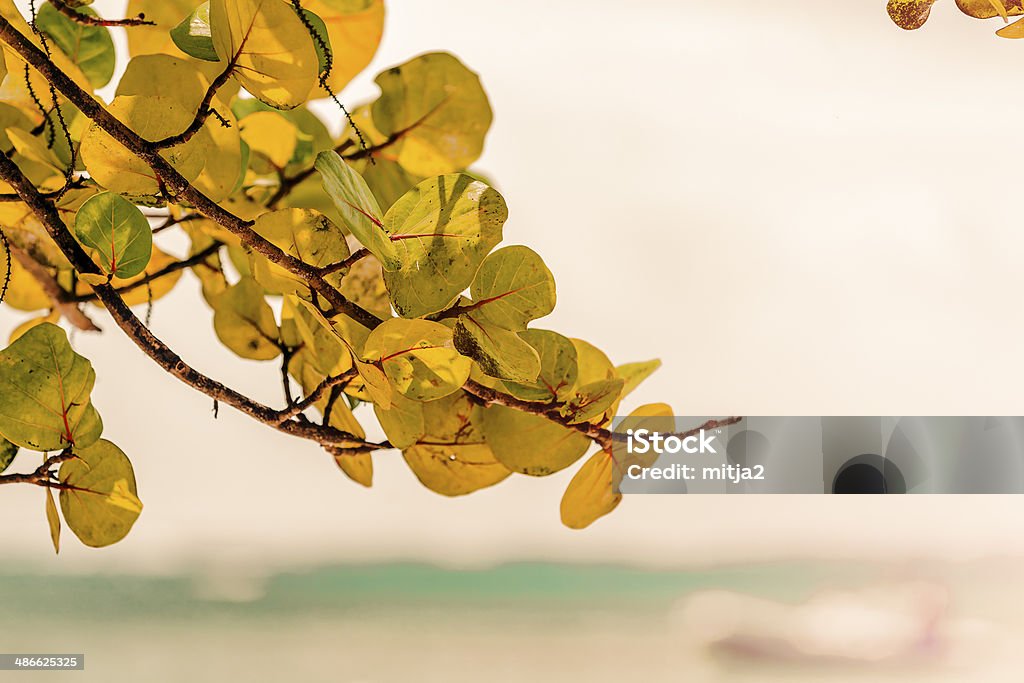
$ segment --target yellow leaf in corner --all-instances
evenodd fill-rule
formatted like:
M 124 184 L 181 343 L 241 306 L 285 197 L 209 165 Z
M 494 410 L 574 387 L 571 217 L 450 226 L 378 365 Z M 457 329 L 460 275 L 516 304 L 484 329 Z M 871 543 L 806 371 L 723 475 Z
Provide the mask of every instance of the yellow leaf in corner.
M 996 34 L 1001 37 L 1011 39 L 1019 39 L 1024 38 L 1024 19 L 1021 19 L 997 31 Z
M 334 456 L 337 465 L 350 479 L 363 486 L 368 488 L 372 487 L 373 473 L 373 467 L 372 456 L 367 453 L 352 454 L 346 453 L 341 453 Z
M 60 541 L 61 525 L 59 517 L 52 493 L 51 488 L 46 488 L 46 516 L 50 532 L 51 540 L 55 549 L 55 553 L 59 554 L 60 550 Z

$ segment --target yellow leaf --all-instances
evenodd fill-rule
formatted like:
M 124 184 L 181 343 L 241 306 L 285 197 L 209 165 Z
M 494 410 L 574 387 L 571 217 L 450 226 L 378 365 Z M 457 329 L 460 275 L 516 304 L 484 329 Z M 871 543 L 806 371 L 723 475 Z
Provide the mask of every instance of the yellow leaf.
M 105 439 L 88 448 L 75 450 L 74 458 L 63 463 L 57 477 L 67 487 L 60 492 L 60 503 L 64 518 L 70 528 L 86 546 L 103 547 L 119 541 L 126 536 L 141 513 L 142 505 L 138 498 L 133 468 L 126 455 L 114 444 Z
M 385 13 L 384 0 L 304 0 L 303 7 L 319 16 L 326 26 L 334 63 L 327 83 L 335 93 L 339 92 L 370 63 L 380 43 L 383 31 Z M 321 90 L 319 96 L 327 95 Z
M 1019 39 L 1024 38 L 1024 19 L 1020 19 L 996 32 L 1000 37 L 1011 39 Z
M 581 529 L 585 528 L 601 517 L 615 509 L 621 501 L 623 495 L 614 491 L 613 475 L 614 461 L 608 453 L 602 450 L 592 456 L 574 476 L 570 482 L 563 496 L 560 507 L 561 520 L 565 526 L 574 529 Z
M 291 109 L 304 103 L 317 81 L 319 65 L 313 39 L 290 4 L 284 0 L 211 0 L 210 13 L 211 30 L 215 48 L 222 62 L 233 64 L 233 77 L 251 94 L 265 103 L 279 109 Z
M 360 453 L 356 454 L 343 454 L 335 455 L 335 461 L 339 468 L 352 480 L 367 488 L 372 487 L 373 473 L 373 467 L 372 456 L 367 453 Z
M 284 168 L 293 157 L 298 143 L 299 131 L 294 124 L 276 112 L 262 111 L 246 116 L 240 121 L 241 137 L 249 146 L 252 152 L 263 154 L 277 167 Z
M 83 136 L 80 149 L 83 162 L 93 179 L 105 188 L 141 204 L 158 204 L 163 201 L 157 176 L 149 166 L 94 123 Z M 115 97 L 108 110 L 146 140 L 158 140 L 182 132 L 193 120 L 195 114 L 185 108 L 176 97 L 165 95 Z M 206 128 L 200 130 L 189 141 L 161 152 L 162 156 L 170 163 L 190 182 L 195 180 L 204 166 L 213 146 Z

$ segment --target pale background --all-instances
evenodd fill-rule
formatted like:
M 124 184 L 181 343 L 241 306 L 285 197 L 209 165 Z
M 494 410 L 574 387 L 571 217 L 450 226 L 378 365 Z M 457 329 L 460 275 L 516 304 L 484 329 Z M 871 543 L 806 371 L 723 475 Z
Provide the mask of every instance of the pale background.
M 423 51 L 449 49 L 481 74 L 497 115 L 479 168 L 494 177 L 510 204 L 507 242 L 528 244 L 543 255 L 559 282 L 559 309 L 541 324 L 598 343 L 616 363 L 661 357 L 665 367 L 634 396 L 635 402 L 668 401 L 684 414 L 1020 414 L 1024 233 L 1019 222 L 1020 140 L 1015 136 L 1024 101 L 1017 79 L 1024 46 L 993 37 L 994 24 L 972 21 L 943 3 L 922 32 L 904 33 L 890 23 L 881 0 L 854 2 L 646 2 L 391 0 L 384 42 L 370 70 L 342 95 L 351 104 L 374 96 L 373 74 Z M 375 487 L 367 491 L 349 482 L 316 446 L 277 434 L 226 408 L 214 422 L 210 401 L 160 371 L 107 321 L 104 335 L 76 334 L 73 343 L 97 368 L 96 402 L 110 437 L 133 458 L 146 511 L 127 540 L 103 551 L 84 549 L 69 534 L 59 559 L 49 546 L 39 489 L 10 485 L 0 492 L 3 558 L 54 572 L 102 569 L 167 572 L 193 566 L 245 574 L 325 563 L 414 559 L 466 567 L 528 558 L 670 565 L 803 557 L 926 557 L 954 559 L 1022 554 L 1024 507 L 1018 497 L 880 499 L 693 497 L 636 497 L 583 533 L 559 525 L 558 503 L 571 471 L 541 481 L 520 477 L 461 500 L 447 500 L 422 489 L 395 452 L 376 456 Z M 240 361 L 219 346 L 193 279 L 155 307 L 153 330 L 196 367 L 264 401 L 280 401 L 277 367 Z M 0 321 L 3 339 L 20 319 L 4 309 Z M 120 3 L 99 1 L 97 10 L 116 17 Z M 37 464 L 23 455 L 19 470 Z

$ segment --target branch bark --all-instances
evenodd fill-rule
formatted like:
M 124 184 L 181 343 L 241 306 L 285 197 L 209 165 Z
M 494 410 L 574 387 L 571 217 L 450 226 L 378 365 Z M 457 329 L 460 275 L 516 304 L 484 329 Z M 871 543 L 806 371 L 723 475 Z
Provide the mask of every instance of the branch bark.
M 322 270 L 288 254 L 253 230 L 253 222 L 241 219 L 211 200 L 193 186 L 154 148 L 153 143 L 144 139 L 107 111 L 105 107 L 80 87 L 51 62 L 46 54 L 25 37 L 5 18 L 0 15 L 0 38 L 77 107 L 84 115 L 131 152 L 149 165 L 164 185 L 169 196 L 189 203 L 198 211 L 236 235 L 244 245 L 303 279 L 336 310 L 372 330 L 383 321 L 368 311 L 350 301 L 326 281 Z
M 70 324 L 79 330 L 100 332 L 101 330 L 81 309 L 77 303 L 68 300 L 67 293 L 45 267 L 40 264 L 23 250 L 14 244 L 9 244 L 11 253 L 28 273 L 35 279 L 51 301 L 53 305 Z
M 337 429 L 314 424 L 307 421 L 291 420 L 286 417 L 290 408 L 280 411 L 255 401 L 203 374 L 191 367 L 152 333 L 134 314 L 110 284 L 94 285 L 94 291 L 115 322 L 142 351 L 161 367 L 180 380 L 219 402 L 229 405 L 258 421 L 285 433 L 314 441 L 322 445 L 340 448 L 365 448 L 376 445 Z M 79 273 L 101 275 L 101 271 L 67 229 L 52 201 L 45 198 L 10 158 L 0 152 L 0 178 L 13 188 L 41 222 L 60 250 Z

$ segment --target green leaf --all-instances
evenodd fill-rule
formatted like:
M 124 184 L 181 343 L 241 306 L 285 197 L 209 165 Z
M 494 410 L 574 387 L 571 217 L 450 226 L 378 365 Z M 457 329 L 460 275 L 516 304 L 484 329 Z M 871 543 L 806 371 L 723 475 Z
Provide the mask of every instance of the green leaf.
M 220 61 L 214 46 L 210 24 L 210 2 L 204 2 L 179 24 L 170 31 L 170 35 L 176 46 L 188 55 L 201 60 L 215 62 Z
M 335 151 L 326 151 L 319 154 L 315 163 L 315 167 L 321 175 L 324 189 L 332 199 L 346 225 L 359 242 L 378 258 L 386 270 L 396 270 L 401 264 L 398 257 L 398 251 L 384 230 L 381 217 L 383 214 L 373 194 L 362 177 L 355 171 Z
M 13 444 L 36 451 L 57 451 L 72 445 L 85 448 L 96 442 L 102 431 L 102 420 L 90 401 L 90 394 L 95 381 L 95 372 L 88 360 L 74 352 L 61 328 L 49 323 L 43 323 L 29 330 L 0 354 L 0 434 Z
M 75 227 L 78 238 L 87 247 L 96 250 L 105 272 L 119 278 L 130 278 L 142 273 L 150 261 L 153 249 L 152 230 L 146 218 L 135 205 L 115 193 L 103 192 L 92 197 L 83 204 L 76 215 Z
M 106 440 L 101 440 L 88 448 L 75 448 L 74 458 L 63 463 L 58 474 L 59 481 L 66 487 L 60 491 L 60 505 L 65 521 L 81 542 L 90 547 L 103 547 L 118 542 L 126 536 L 141 513 L 142 504 L 138 496 L 133 468 L 127 456 L 114 444 Z
M 279 332 L 273 312 L 264 297 L 262 288 L 253 278 L 245 277 L 218 296 L 214 302 L 214 328 L 218 337 L 224 345 L 240 357 L 255 360 L 272 360 L 281 354 L 278 344 Z
M 502 227 L 508 216 L 505 201 L 497 191 L 465 174 L 441 176 L 422 182 L 397 201 L 386 214 L 384 220 L 385 228 L 397 251 L 400 268 L 390 271 L 385 263 L 384 278 L 395 309 L 402 317 L 415 318 L 441 311 L 451 305 L 472 282 L 483 260 L 502 237 Z
M 578 374 L 578 362 L 576 348 L 571 340 L 557 333 L 545 330 L 533 329 L 522 332 L 519 336 L 536 350 L 540 359 L 540 371 L 536 382 L 527 383 L 505 382 L 506 388 L 510 394 L 523 400 L 541 402 L 552 402 L 568 396 L 577 382 Z
M 326 24 L 317 14 L 307 9 L 302 10 L 303 15 L 312 27 L 314 32 L 319 39 L 313 41 L 317 56 L 318 62 L 318 74 L 322 74 L 328 69 L 328 54 L 324 49 L 324 45 L 330 52 L 332 48 Z
M 588 449 L 591 442 L 585 435 L 551 421 L 545 417 L 502 406 L 492 406 L 483 412 L 483 429 L 486 440 L 498 461 L 513 471 L 533 476 L 546 476 L 566 468 L 578 460 Z
M 313 40 L 290 4 L 282 0 L 210 0 L 210 23 L 214 46 L 221 61 L 234 64 L 233 77 L 256 98 L 277 109 L 291 109 L 304 103 L 317 82 L 318 72 L 318 60 Z
M 473 308 L 484 320 L 509 330 L 518 331 L 525 330 L 528 323 L 549 314 L 555 307 L 556 295 L 554 278 L 538 254 L 526 246 L 509 246 L 494 252 L 483 261 L 472 284 L 471 293 L 474 300 Z
M 59 555 L 60 547 L 60 543 L 61 523 L 53 497 L 52 490 L 46 487 L 45 492 L 46 496 L 45 507 L 45 511 L 51 539 L 55 552 Z
M 115 48 L 109 31 L 106 27 L 85 25 L 65 16 L 48 2 L 39 7 L 36 19 L 36 27 L 48 36 L 80 69 L 95 89 L 106 85 L 113 75 L 115 66 Z M 77 11 L 81 14 L 92 17 L 98 16 L 90 9 L 82 8 Z
M 452 332 L 456 349 L 464 355 L 476 361 L 487 375 L 501 379 L 517 382 L 530 383 L 536 381 L 541 369 L 540 359 L 536 350 L 516 333 L 478 318 L 476 312 L 459 317 Z
M 412 446 L 403 451 L 404 459 L 417 478 L 429 489 L 446 496 L 465 495 L 500 482 L 512 473 L 497 460 L 489 446 L 485 443 L 480 426 L 482 408 L 472 403 L 466 392 L 459 392 L 442 399 L 422 404 L 424 435 Z
M 18 446 L 0 437 L 0 473 L 3 473 L 11 464 L 13 462 L 19 451 Z
M 260 235 L 292 256 L 312 266 L 323 267 L 342 261 L 351 254 L 343 231 L 320 212 L 308 209 L 285 209 L 261 214 L 252 228 Z M 251 254 L 254 278 L 269 291 L 275 293 L 308 293 L 308 287 L 302 279 L 258 254 Z M 327 277 L 333 286 L 340 284 L 341 274 Z
M 378 326 L 367 338 L 363 353 L 363 359 L 381 368 L 392 386 L 408 398 L 418 401 L 429 401 L 441 398 L 458 391 L 468 378 L 472 363 L 455 349 L 451 330 L 442 324 L 423 320 L 391 319 Z
M 383 94 L 372 106 L 372 115 L 376 127 L 382 134 L 397 139 L 388 149 L 388 154 L 410 173 L 422 176 L 431 176 L 464 170 L 479 158 L 493 116 L 488 99 L 477 75 L 448 53 L 428 53 L 383 72 L 375 79 Z

